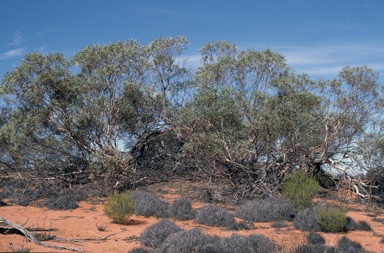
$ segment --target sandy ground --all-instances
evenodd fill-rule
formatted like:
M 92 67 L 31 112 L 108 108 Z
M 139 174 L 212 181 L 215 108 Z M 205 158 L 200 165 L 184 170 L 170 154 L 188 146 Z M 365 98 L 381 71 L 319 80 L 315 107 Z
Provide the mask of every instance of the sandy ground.
M 36 232 L 62 239 L 62 242 L 46 241 L 46 243 L 76 248 L 85 252 L 124 252 L 140 246 L 138 239 L 145 228 L 157 222 L 158 219 L 151 217 L 149 218 L 133 215 L 129 225 L 121 225 L 113 224 L 109 218 L 103 214 L 103 200 L 79 202 L 79 208 L 68 211 L 56 211 L 30 206 L 25 207 L 9 205 L 0 207 L 0 216 L 27 228 L 42 228 L 54 230 L 49 232 Z M 233 232 L 246 235 L 253 234 L 263 234 L 276 242 L 282 247 L 279 251 L 284 252 L 289 248 L 306 242 L 306 233 L 295 229 L 291 222 L 286 228 L 272 228 L 270 223 L 254 223 L 256 229 L 235 232 L 224 229 L 193 224 L 193 221 L 175 221 L 177 225 L 185 229 L 190 229 L 197 227 L 209 235 L 230 236 Z M 332 234 L 320 233 L 326 240 L 327 245 L 336 245 L 338 240 L 343 236 L 358 242 L 367 250 L 374 252 L 384 252 L 384 245 L 381 241 L 384 237 L 384 227 L 383 223 L 373 221 L 371 217 L 384 218 L 384 214 L 381 210 L 367 211 L 364 207 L 353 205 L 347 215 L 358 221 L 366 221 L 372 226 L 373 230 L 368 232 L 356 231 L 343 234 Z M 0 235 L 0 252 L 10 252 L 12 247 L 17 250 L 21 247 L 32 249 L 30 252 L 71 252 L 67 250 L 57 250 L 39 246 L 32 242 L 27 241 L 24 236 L 16 234 Z M 194 208 L 202 207 L 203 203 L 195 203 Z M 176 196 L 162 196 L 170 201 Z M 99 231 L 98 226 L 106 226 L 105 231 Z M 112 235 L 104 240 L 108 235 Z

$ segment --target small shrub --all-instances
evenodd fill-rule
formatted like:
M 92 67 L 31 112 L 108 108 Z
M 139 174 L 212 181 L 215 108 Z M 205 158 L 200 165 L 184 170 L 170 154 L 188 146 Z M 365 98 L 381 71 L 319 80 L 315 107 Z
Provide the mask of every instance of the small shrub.
M 150 253 L 152 252 L 148 250 L 143 248 L 137 248 L 133 249 L 127 252 L 130 253 Z
M 344 253 L 358 253 L 365 252 L 361 244 L 357 243 L 359 242 L 352 241 L 345 236 L 343 236 L 338 242 L 338 248 L 339 252 Z
M 36 239 L 41 242 L 42 241 L 47 241 L 51 240 L 55 238 L 55 236 L 54 236 L 49 233 L 37 233 L 35 234 L 34 234 Z
M 372 227 L 365 221 L 357 221 L 359 222 L 354 221 L 351 217 L 347 217 L 346 220 L 345 232 L 346 231 L 371 231 L 372 229 Z
M 320 235 L 313 231 L 312 231 L 306 236 L 308 237 L 306 237 L 309 243 L 312 244 L 325 244 L 325 240 L 323 236 Z
M 380 218 L 374 217 L 372 220 L 376 222 L 379 222 L 384 224 L 384 218 Z
M 292 174 L 285 182 L 283 186 L 283 194 L 288 201 L 296 208 L 300 210 L 310 207 L 312 203 L 312 199 L 316 196 L 320 188 L 320 187 L 317 181 L 314 177 L 308 177 L 304 171 L 297 171 Z
M 141 243 L 145 246 L 153 248 L 157 248 L 161 246 L 163 242 L 167 239 L 169 235 L 182 231 L 182 229 L 180 228 L 172 222 L 168 220 L 164 219 L 145 229 L 140 238 Z
M 338 253 L 339 251 L 334 247 L 329 247 L 324 245 L 318 244 L 308 244 L 304 245 L 301 245 L 292 250 L 292 253 Z
M 147 192 L 139 191 L 135 191 L 131 193 L 133 198 L 134 198 L 135 202 L 134 210 L 135 214 L 140 215 L 147 217 L 153 216 L 157 218 L 169 218 L 170 216 L 169 203 Z
M 25 247 L 22 243 L 22 245 L 19 246 L 21 247 L 16 248 L 12 245 L 9 245 L 9 249 L 13 252 L 18 253 L 29 253 L 31 249 L 29 247 Z
M 125 191 L 127 192 L 121 193 L 115 192 L 110 196 L 106 199 L 106 201 L 104 205 L 104 213 L 116 223 L 121 224 L 125 223 L 129 217 L 133 214 L 134 210 L 134 200 L 131 196 L 131 192 L 129 191 Z
M 345 233 L 346 232 L 349 231 L 353 231 L 357 230 L 357 226 L 358 226 L 354 219 L 350 217 L 347 216 L 346 219 L 346 224 L 344 228 Z
M 19 194 L 19 197 L 17 198 L 12 199 L 12 202 L 17 205 L 22 206 L 28 206 L 30 202 L 30 200 L 26 197 Z M 72 204 L 66 203 L 62 203 L 63 207 L 61 208 L 51 208 L 49 209 L 56 210 L 69 210 L 77 208 L 77 205 L 75 200 L 75 205 L 72 209 Z M 66 201 L 65 199 L 64 202 Z
M 226 253 L 251 253 L 255 252 L 260 253 L 269 253 L 274 252 L 274 246 L 270 239 L 265 236 L 261 235 L 240 236 L 240 235 L 233 234 L 233 235 L 229 237 L 225 237 L 220 240 L 220 246 L 221 252 Z
M 200 224 L 211 226 L 225 227 L 230 228 L 234 226 L 236 222 L 235 221 L 234 217 L 224 208 L 214 205 L 207 205 L 203 207 L 202 207 L 200 211 L 198 213 L 195 219 L 195 223 Z
M 320 226 L 317 220 L 316 215 L 314 210 L 310 208 L 305 209 L 301 210 L 295 215 L 294 221 L 294 224 L 295 228 L 300 230 L 303 231 L 318 231 L 320 230 Z
M 70 210 L 74 209 L 78 207 L 76 200 L 76 199 L 71 196 L 67 196 L 63 195 L 65 196 L 52 196 L 47 199 L 45 203 L 45 206 L 52 210 Z
M 179 220 L 187 220 L 194 219 L 196 215 L 196 211 L 192 208 L 191 202 L 186 199 L 182 198 L 175 200 L 170 207 L 171 216 L 176 219 Z
M 268 197 L 268 198 L 257 200 L 252 200 L 238 207 L 236 211 L 236 215 L 240 218 L 248 221 L 255 222 L 268 222 L 284 220 L 289 220 L 294 212 L 293 208 L 292 208 L 291 204 L 284 200 L 276 197 Z
M 192 229 L 192 230 L 175 233 L 169 236 L 164 242 L 162 248 L 162 253 L 184 253 L 197 252 L 201 253 L 206 252 L 206 253 L 211 252 L 218 252 L 213 245 L 216 243 L 215 239 L 210 237 L 202 232 L 196 229 Z M 216 251 L 210 251 L 214 250 Z
M 2 191 L 0 193 L 0 199 L 2 199 L 6 198 L 11 199 L 16 190 L 16 189 L 11 186 L 4 185 L 2 188 Z
M 316 207 L 315 212 L 316 218 L 321 228 L 324 232 L 334 233 L 343 231 L 344 228 L 346 224 L 346 209 L 341 207 L 327 205 L 329 206 L 320 206 Z

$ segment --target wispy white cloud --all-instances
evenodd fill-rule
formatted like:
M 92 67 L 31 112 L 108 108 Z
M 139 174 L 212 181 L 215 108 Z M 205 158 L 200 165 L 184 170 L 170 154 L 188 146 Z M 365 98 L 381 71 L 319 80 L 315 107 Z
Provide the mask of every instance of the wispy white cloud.
M 6 52 L 2 54 L 0 54 L 0 60 L 4 60 L 19 56 L 23 55 L 24 53 L 25 48 L 16 48 L 18 49 L 11 50 Z
M 12 42 L 8 45 L 10 46 L 14 46 L 16 47 L 21 45 L 21 44 L 24 40 L 24 39 L 19 31 L 15 31 L 13 34 L 12 38 Z
M 374 71 L 379 72 L 380 78 L 384 80 L 384 43 L 331 43 L 329 44 L 321 44 L 302 46 L 266 46 L 262 44 L 247 44 L 247 48 L 239 46 L 240 51 L 248 48 L 262 51 L 268 48 L 275 52 L 282 54 L 286 59 L 289 66 L 297 73 L 305 73 L 314 78 L 319 78 L 330 79 L 334 77 L 346 66 L 360 66 L 365 65 L 373 69 Z M 191 54 L 187 56 L 189 64 L 196 69 L 201 65 L 199 54 Z
M 384 76 L 384 62 L 381 60 L 384 59 L 384 44 L 376 43 L 368 43 L 364 44 L 354 43 L 337 43 L 333 44 L 324 44 L 304 46 L 280 46 L 272 47 L 271 49 L 280 53 L 286 57 L 288 64 L 294 68 L 298 72 L 303 72 L 310 75 L 327 77 L 334 76 L 344 67 L 348 65 L 353 66 L 358 66 L 365 65 L 380 73 Z

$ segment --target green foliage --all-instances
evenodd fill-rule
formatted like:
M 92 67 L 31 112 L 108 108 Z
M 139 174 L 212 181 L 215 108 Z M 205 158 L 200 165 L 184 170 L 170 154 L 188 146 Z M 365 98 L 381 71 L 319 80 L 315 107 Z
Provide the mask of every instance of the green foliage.
M 131 215 L 133 214 L 135 201 L 134 200 L 131 196 L 131 191 L 127 191 L 122 193 L 115 192 L 106 199 L 104 206 L 104 213 L 116 223 L 120 224 L 124 224 Z
M 324 232 L 333 233 L 342 232 L 345 227 L 347 223 L 347 219 L 346 214 L 347 210 L 344 208 L 339 206 L 325 205 L 320 205 L 315 208 L 315 212 L 316 218 L 321 228 Z
M 320 187 L 316 179 L 311 176 L 307 176 L 304 171 L 296 171 L 284 182 L 283 189 L 283 194 L 287 200 L 291 202 L 294 207 L 298 209 L 304 209 L 310 207 L 312 203 L 312 199 L 316 196 Z
M 66 169 L 81 160 L 82 168 L 87 174 L 85 178 L 113 178 L 117 175 L 128 177 L 135 175 L 137 167 L 146 167 L 150 160 L 160 165 L 162 159 L 173 164 L 159 167 L 171 168 L 172 172 L 198 170 L 203 177 L 217 180 L 224 179 L 226 185 L 237 188 L 249 186 L 240 196 L 258 189 L 260 194 L 280 184 L 281 180 L 277 174 L 282 168 L 306 165 L 309 172 L 326 164 L 334 168 L 347 167 L 336 163 L 348 162 L 339 157 L 363 161 L 360 166 L 376 172 L 370 178 L 381 171 L 379 167 L 382 162 L 382 129 L 376 129 L 380 124 L 383 106 L 383 97 L 378 81 L 378 73 L 365 66 L 343 68 L 334 79 L 314 81 L 305 74 L 296 74 L 287 64 L 284 56 L 270 50 L 258 51 L 252 49 L 240 50 L 233 44 L 223 40 L 206 44 L 200 51 L 202 63 L 195 72 L 182 57 L 189 43 L 184 36 L 157 38 L 146 46 L 132 40 L 104 45 L 89 45 L 67 59 L 62 53 L 27 53 L 18 67 L 3 77 L 0 89 L 2 101 L 0 121 L 0 169 L 31 169 L 46 173 L 66 173 Z M 180 145 L 175 149 L 168 148 L 175 142 L 149 141 L 154 133 L 164 133 L 171 130 Z M 164 152 L 154 159 L 145 157 L 150 151 L 158 148 L 149 145 L 161 145 Z M 168 150 L 172 150 L 176 157 L 170 160 Z M 252 182 L 264 182 L 262 188 Z M 369 136 L 374 129 L 378 135 Z

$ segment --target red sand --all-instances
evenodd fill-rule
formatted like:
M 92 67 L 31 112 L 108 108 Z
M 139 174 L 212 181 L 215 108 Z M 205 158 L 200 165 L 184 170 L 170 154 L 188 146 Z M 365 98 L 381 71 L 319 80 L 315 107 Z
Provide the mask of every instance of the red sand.
M 109 218 L 103 214 L 103 203 L 93 204 L 89 202 L 80 202 L 78 209 L 67 211 L 55 211 L 45 208 L 41 208 L 30 206 L 24 207 L 11 205 L 0 207 L 0 216 L 5 218 L 16 224 L 23 225 L 27 228 L 51 228 L 57 230 L 49 232 L 44 232 L 62 239 L 78 239 L 93 238 L 93 239 L 105 237 L 110 234 L 121 232 L 112 236 L 105 240 L 93 240 L 74 242 L 62 242 L 46 241 L 45 243 L 73 247 L 86 252 L 126 252 L 129 250 L 140 246 L 140 242 L 136 240 L 145 229 L 159 220 L 152 217 L 148 218 L 134 215 L 131 218 L 131 225 L 121 225 L 113 224 Z M 175 221 L 177 225 L 185 229 L 189 229 L 197 227 L 209 235 L 226 236 L 236 233 L 247 235 L 252 234 L 262 234 L 267 236 L 282 246 L 281 252 L 305 242 L 306 233 L 295 229 L 291 222 L 288 227 L 280 229 L 272 228 L 270 223 L 255 223 L 255 229 L 247 231 L 240 231 L 236 232 L 218 228 L 193 224 L 193 221 Z M 345 235 L 350 239 L 358 242 L 367 250 L 374 252 L 384 252 L 384 245 L 380 242 L 384 237 L 384 225 L 378 222 L 374 222 L 368 214 L 374 214 L 371 212 L 363 211 L 363 206 L 357 211 L 349 212 L 347 215 L 351 217 L 356 221 L 366 221 L 372 226 L 373 230 L 369 232 L 359 231 L 350 232 L 345 234 L 332 234 L 320 233 L 326 240 L 327 245 L 335 245 L 340 238 Z M 0 234 L 0 252 L 7 251 L 11 251 L 10 244 L 16 249 L 22 246 L 31 249 L 31 252 L 71 252 L 66 250 L 57 250 L 50 248 L 41 247 L 32 242 L 27 241 L 25 237 L 17 234 L 10 234 L 6 235 Z M 99 231 L 97 226 L 107 226 L 106 231 Z M 194 208 L 201 207 L 202 203 L 195 203 Z M 384 218 L 384 214 L 376 217 Z M 166 196 L 167 200 L 172 197 Z M 356 210 L 356 206 L 353 206 L 354 210 Z

